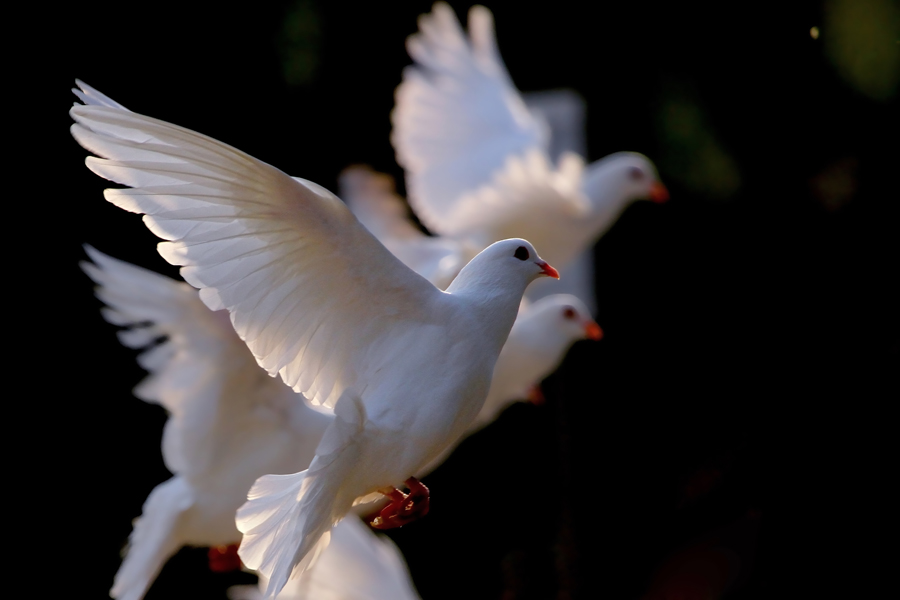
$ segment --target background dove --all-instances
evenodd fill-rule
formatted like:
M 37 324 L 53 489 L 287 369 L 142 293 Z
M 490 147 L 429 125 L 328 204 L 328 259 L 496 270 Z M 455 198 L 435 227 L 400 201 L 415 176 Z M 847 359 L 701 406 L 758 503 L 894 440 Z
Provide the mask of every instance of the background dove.
M 291 177 L 218 141 L 167 123 L 111 107 L 75 105 L 72 134 L 80 144 L 106 159 L 89 157 L 86 162 L 93 172 L 136 189 L 106 190 L 105 197 L 122 208 L 142 213 L 149 230 L 168 241 L 158 247 L 164 258 L 181 266 L 182 277 L 200 289 L 200 297 L 213 309 L 228 308 L 234 326 L 262 366 L 314 402 L 335 408 L 335 421 L 328 428 L 308 470 L 295 475 L 262 477 L 253 487 L 236 520 L 244 535 L 239 553 L 244 563 L 270 578 L 267 596 L 279 592 L 291 574 L 303 573 L 328 542 L 330 528 L 345 515 L 355 501 L 407 479 L 461 435 L 483 404 L 496 358 L 508 334 L 526 286 L 538 276 L 558 276 L 526 240 L 515 239 L 494 243 L 467 264 L 444 294 L 398 261 L 363 227 L 337 198 L 316 184 Z
M 668 196 L 648 158 L 636 153 L 616 153 L 585 167 L 583 158 L 571 152 L 563 153 L 554 167 L 549 156 L 549 131 L 545 120 L 529 111 L 510 78 L 496 48 L 491 12 L 477 5 L 469 11 L 469 38 L 465 37 L 451 7 L 439 1 L 431 13 L 419 17 L 419 32 L 408 39 L 407 48 L 415 63 L 404 70 L 402 84 L 397 88 L 392 137 L 398 162 L 405 170 L 409 201 L 416 214 L 433 233 L 460 238 L 476 248 L 513 235 L 532 240 L 553 263 L 565 267 L 598 239 L 612 224 L 631 201 L 644 197 L 664 201 Z M 593 297 L 585 299 L 593 306 Z
M 556 294 L 539 299 L 534 304 L 524 301 L 506 343 L 500 353 L 494 370 L 490 389 L 484 404 L 465 434 L 470 435 L 493 422 L 505 408 L 516 401 L 528 399 L 542 404 L 543 396 L 539 386 L 542 380 L 558 368 L 572 344 L 581 339 L 599 340 L 602 336 L 602 330 L 591 318 L 587 308 L 577 297 L 567 294 Z M 422 470 L 422 474 L 429 473 L 440 465 L 456 448 L 455 444 L 447 448 L 441 455 Z
M 141 598 L 167 559 L 183 545 L 222 546 L 239 542 L 241 536 L 234 523 L 234 513 L 245 502 L 247 493 L 257 477 L 270 473 L 290 473 L 305 468 L 314 457 L 317 444 L 332 418 L 305 405 L 301 396 L 262 371 L 229 323 L 227 313 L 210 311 L 199 299 L 197 291 L 186 284 L 112 258 L 88 246 L 85 250 L 94 262 L 81 264 L 83 269 L 98 285 L 96 294 L 107 306 L 102 313 L 109 322 L 125 328 L 118 337 L 125 346 L 144 350 L 137 360 L 150 374 L 133 392 L 142 400 L 162 405 L 170 415 L 165 427 L 162 446 L 164 461 L 174 477 L 156 487 L 149 495 L 129 541 L 129 547 L 110 594 L 114 598 L 128 600 Z

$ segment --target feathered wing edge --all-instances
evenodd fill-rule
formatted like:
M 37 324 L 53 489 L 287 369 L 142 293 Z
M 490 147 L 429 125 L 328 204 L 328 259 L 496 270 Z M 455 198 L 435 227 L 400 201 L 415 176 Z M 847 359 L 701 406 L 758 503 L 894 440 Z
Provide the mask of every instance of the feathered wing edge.
M 185 328 L 190 328 L 196 337 L 200 335 L 202 326 L 215 322 L 212 313 L 200 302 L 196 291 L 186 284 L 106 255 L 88 244 L 83 247 L 93 262 L 82 261 L 79 266 L 98 285 L 94 293 L 106 306 L 100 312 L 107 322 L 123 328 L 117 335 L 123 346 L 143 351 L 138 357 L 138 364 L 150 374 L 135 389 L 135 395 L 144 401 L 163 405 L 170 413 L 178 410 L 166 393 L 163 372 L 170 368 L 176 349 L 171 339 L 157 344 L 160 338 L 184 332 Z M 198 316 L 203 323 L 198 325 Z M 181 335 L 188 339 L 192 335 Z
M 135 189 L 106 189 L 107 200 L 126 210 L 145 214 L 144 222 L 153 233 L 167 241 L 157 247 L 167 261 L 180 266 L 185 281 L 200 289 L 200 298 L 212 309 L 228 308 L 234 328 L 251 349 L 260 365 L 316 404 L 332 405 L 345 389 L 354 389 L 358 362 L 371 341 L 392 334 L 398 322 L 411 323 L 427 314 L 427 306 L 439 296 L 436 289 L 390 254 L 355 218 L 338 198 L 312 182 L 293 179 L 274 168 L 217 140 L 162 121 L 107 106 L 73 106 L 72 136 L 86 149 L 105 158 L 88 157 L 86 163 L 96 174 Z

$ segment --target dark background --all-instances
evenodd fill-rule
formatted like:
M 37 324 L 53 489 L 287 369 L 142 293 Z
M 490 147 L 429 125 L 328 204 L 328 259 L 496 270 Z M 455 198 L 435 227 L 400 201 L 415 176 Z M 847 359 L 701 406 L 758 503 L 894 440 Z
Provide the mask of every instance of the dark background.
M 655 161 L 673 199 L 665 205 L 635 203 L 596 247 L 599 321 L 607 336 L 601 343 L 579 343 L 545 386 L 545 406 L 517 405 L 468 442 L 431 478 L 432 514 L 394 533 L 423 598 L 641 598 L 665 558 L 711 536 L 740 559 L 727 598 L 811 597 L 815 594 L 870 596 L 894 568 L 881 544 L 888 537 L 889 446 L 896 448 L 891 406 L 897 402 L 897 87 L 896 4 L 869 0 L 862 14 L 840 12 L 846 3 L 600 3 L 552 2 L 537 11 L 516 2 L 493 2 L 500 51 L 518 88 L 528 91 L 570 86 L 587 99 L 589 159 L 620 150 L 640 151 Z M 165 414 L 129 395 L 143 374 L 101 317 L 88 280 L 78 269 L 83 244 L 173 276 L 177 273 L 154 252 L 157 241 L 134 216 L 102 201 L 106 184 L 82 166 L 86 154 L 67 134 L 74 77 L 79 77 L 131 109 L 209 134 L 293 174 L 333 188 L 340 169 L 361 161 L 401 178 L 388 140 L 393 93 L 407 59 L 403 43 L 429 2 L 339 3 L 306 0 L 242 5 L 163 2 L 141 5 L 94 1 L 13 21 L 23 39 L 14 61 L 28 73 L 8 84 L 11 105 L 41 112 L 31 121 L 9 112 L 13 128 L 26 133 L 9 176 L 30 181 L 10 202 L 23 213 L 8 225 L 7 249 L 25 275 L 25 298 L 9 298 L 35 314 L 20 321 L 11 310 L 16 382 L 30 444 L 11 456 L 11 500 L 37 516 L 11 519 L 26 543 L 9 571 L 62 597 L 106 597 L 133 519 L 151 488 L 168 477 L 158 450 Z M 205 550 L 187 550 L 171 561 L 147 598 L 223 598 L 226 586 L 252 580 L 248 574 L 214 575 L 205 570 Z M 872 59 L 847 76 L 855 49 Z

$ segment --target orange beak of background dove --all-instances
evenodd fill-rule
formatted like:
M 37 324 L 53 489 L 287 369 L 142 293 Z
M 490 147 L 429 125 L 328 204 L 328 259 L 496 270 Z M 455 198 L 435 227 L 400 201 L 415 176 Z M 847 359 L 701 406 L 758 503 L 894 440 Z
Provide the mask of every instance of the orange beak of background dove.
M 602 339 L 603 335 L 603 332 L 599 325 L 595 322 L 591 321 L 585 325 L 585 330 L 586 338 L 592 340 L 596 341 Z
M 539 261 L 535 261 L 537 265 L 541 267 L 543 275 L 559 279 L 559 275 L 558 271 L 546 262 L 542 260 L 537 260 Z
M 657 203 L 661 203 L 666 201 L 670 198 L 667 188 L 660 182 L 657 181 L 652 184 L 649 196 L 650 200 Z

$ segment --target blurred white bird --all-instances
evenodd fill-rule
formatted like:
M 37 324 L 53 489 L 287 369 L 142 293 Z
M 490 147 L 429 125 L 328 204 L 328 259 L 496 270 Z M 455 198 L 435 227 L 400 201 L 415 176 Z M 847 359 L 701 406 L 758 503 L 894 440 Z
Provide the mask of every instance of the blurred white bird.
M 577 341 L 587 339 L 598 340 L 602 338 L 602 329 L 591 318 L 587 307 L 575 296 L 567 294 L 555 294 L 540 299 L 532 304 L 524 302 L 495 366 L 489 392 L 484 404 L 476 418 L 466 431 L 466 435 L 471 435 L 496 420 L 500 413 L 514 402 L 527 399 L 538 404 L 543 402 L 543 395 L 539 387 L 542 380 L 558 368 L 570 347 Z M 423 477 L 439 466 L 452 454 L 461 438 L 420 471 L 419 475 Z
M 525 237 L 541 248 L 547 259 L 563 270 L 607 230 L 631 201 L 645 197 L 661 202 L 669 197 L 651 162 L 641 154 L 626 152 L 610 155 L 586 167 L 582 157 L 566 151 L 554 167 L 548 155 L 548 128 L 543 119 L 529 111 L 513 84 L 497 50 L 491 12 L 480 6 L 470 8 L 468 40 L 450 6 L 440 1 L 433 6 L 433 12 L 419 17 L 419 32 L 409 37 L 406 46 L 415 63 L 404 70 L 402 84 L 396 89 L 392 139 L 398 162 L 405 170 L 410 205 L 426 227 L 434 233 L 463 241 L 476 249 L 511 236 Z M 584 298 L 592 306 L 593 298 Z
M 186 129 L 113 107 L 74 105 L 72 135 L 83 147 L 104 158 L 88 157 L 86 164 L 96 174 L 136 189 L 106 189 L 105 199 L 128 211 L 143 213 L 147 227 L 164 240 L 158 251 L 172 264 L 182 265 L 181 274 L 212 310 L 229 309 L 232 324 L 262 367 L 314 402 L 334 409 L 335 419 L 325 433 L 309 469 L 298 474 L 265 476 L 256 481 L 236 519 L 244 535 L 239 553 L 244 563 L 269 578 L 267 597 L 281 591 L 290 576 L 304 573 L 328 542 L 331 529 L 359 499 L 383 493 L 393 500 L 380 519 L 401 523 L 427 510 L 427 490 L 411 476 L 461 436 L 483 405 L 496 359 L 509 333 L 526 286 L 539 276 L 559 276 L 524 239 L 501 240 L 485 249 L 464 268 L 444 293 L 401 263 L 362 226 L 338 198 L 315 183 L 292 177 L 227 145 Z M 394 488 L 405 480 L 411 489 L 409 498 Z
M 135 525 L 123 563 L 116 575 L 110 595 L 120 600 L 137 600 L 142 597 L 168 558 L 184 545 L 221 547 L 241 541 L 234 520 L 235 511 L 246 501 L 247 492 L 258 477 L 271 473 L 292 473 L 309 466 L 317 445 L 333 417 L 308 407 L 301 396 L 264 372 L 232 328 L 226 312 L 211 312 L 200 300 L 194 288 L 147 270 L 112 258 L 90 247 L 85 248 L 93 263 L 84 262 L 81 267 L 98 284 L 96 295 L 107 305 L 102 314 L 107 321 L 125 328 L 118 335 L 124 346 L 145 350 L 137 360 L 150 374 L 133 392 L 144 401 L 162 405 L 169 413 L 163 436 L 163 458 L 168 469 L 176 475 L 152 490 Z
M 494 372 L 490 390 L 483 407 L 470 429 L 471 432 L 490 423 L 513 401 L 528 398 L 535 399 L 535 394 L 541 394 L 537 387 L 541 381 L 559 367 L 568 349 L 577 341 L 585 339 L 598 340 L 602 338 L 602 330 L 591 318 L 588 309 L 577 297 L 566 294 L 555 294 L 543 298 L 522 309 L 498 358 Z

